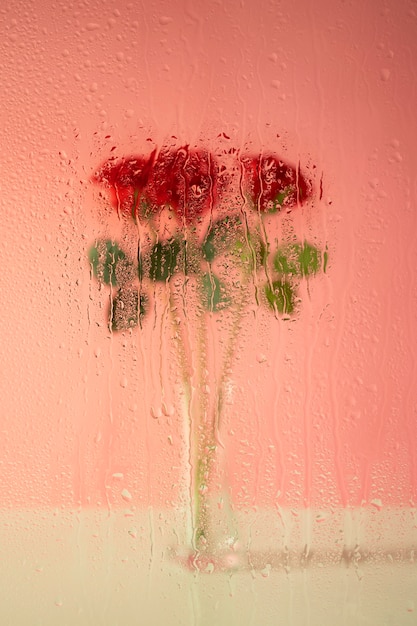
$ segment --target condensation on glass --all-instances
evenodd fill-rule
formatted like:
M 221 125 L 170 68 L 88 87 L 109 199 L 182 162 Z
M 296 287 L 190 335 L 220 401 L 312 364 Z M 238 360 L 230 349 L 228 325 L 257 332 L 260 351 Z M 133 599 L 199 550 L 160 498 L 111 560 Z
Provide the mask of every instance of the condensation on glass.
M 4 361 L 0 447 L 3 567 L 0 613 L 2 624 L 238 624 L 414 624 L 416 612 L 417 484 L 415 361 L 416 330 L 415 153 L 411 135 L 416 101 L 412 66 L 416 12 L 412 2 L 378 5 L 248 3 L 44 3 L 40 6 L 13 0 L 1 9 L 1 200 L 3 212 L 2 320 Z

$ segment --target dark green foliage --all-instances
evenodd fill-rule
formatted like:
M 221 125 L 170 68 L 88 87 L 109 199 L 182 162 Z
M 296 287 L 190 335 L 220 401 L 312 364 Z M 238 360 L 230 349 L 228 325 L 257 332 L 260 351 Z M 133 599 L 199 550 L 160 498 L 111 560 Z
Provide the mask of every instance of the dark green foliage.
M 309 244 L 305 242 L 300 251 L 299 257 L 302 276 L 308 276 L 312 274 L 316 274 L 320 270 L 321 262 L 321 253 L 316 247 Z
M 278 248 L 274 258 L 274 268 L 278 273 L 288 275 L 297 275 L 302 277 L 306 277 L 316 273 L 320 270 L 321 264 L 321 252 L 314 246 L 305 241 L 304 244 L 296 243 L 286 245 Z
M 226 293 L 225 287 L 218 277 L 211 273 L 205 273 L 202 278 L 202 301 L 203 305 L 208 311 L 215 312 L 227 307 L 230 303 L 230 299 Z
M 295 304 L 295 294 L 293 286 L 288 281 L 275 280 L 272 285 L 268 284 L 265 285 L 265 294 L 268 302 L 272 309 L 276 310 L 281 314 L 285 313 L 290 314 L 294 312 Z
M 323 272 L 326 273 L 327 266 L 328 262 L 328 250 L 327 245 L 325 251 L 323 254 Z
M 89 257 L 93 273 L 102 283 L 118 289 L 112 303 L 109 322 L 113 331 L 125 330 L 140 325 L 147 308 L 147 298 L 141 290 L 147 280 L 165 282 L 177 273 L 198 276 L 200 288 L 200 303 L 207 311 L 218 312 L 231 305 L 231 280 L 224 283 L 212 272 L 205 272 L 205 266 L 221 255 L 228 254 L 224 259 L 224 267 L 236 271 L 238 265 L 244 275 L 261 270 L 267 275 L 271 268 L 269 260 L 270 244 L 264 241 L 258 230 L 246 234 L 239 216 L 233 216 L 217 221 L 211 226 L 202 244 L 193 236 L 183 240 L 180 234 L 165 241 L 159 241 L 145 251 L 138 246 L 137 264 L 130 260 L 116 242 L 109 240 L 100 240 L 90 248 Z M 305 241 L 289 243 L 278 247 L 272 259 L 273 265 L 273 280 L 264 286 L 265 300 L 274 311 L 283 314 L 293 314 L 296 306 L 296 287 L 301 279 L 311 277 L 322 269 L 326 271 L 328 260 L 327 246 L 323 252 Z M 141 286 L 136 285 L 139 279 Z
M 122 287 L 113 299 L 112 304 L 110 318 L 110 326 L 113 331 L 122 331 L 137 326 L 145 315 L 147 310 L 147 296 L 143 293 L 139 293 L 136 287 Z
M 241 228 L 241 219 L 237 216 L 232 217 L 228 216 L 211 225 L 202 244 L 202 252 L 203 258 L 209 262 L 212 262 L 217 255 L 225 251 L 238 241 L 243 239 L 243 233 Z
M 116 243 L 109 240 L 101 240 L 96 243 L 96 245 L 91 247 L 89 253 L 89 259 L 95 276 L 101 281 L 107 284 L 117 285 L 117 272 L 119 264 L 128 265 L 126 255 Z
M 300 246 L 294 245 L 278 249 L 274 259 L 274 267 L 277 272 L 281 274 L 290 274 L 295 275 L 300 273 L 300 266 L 298 260 L 298 253 Z
M 176 239 L 172 239 L 167 242 L 157 242 L 153 247 L 150 254 L 150 259 L 149 276 L 151 280 L 164 282 L 170 279 L 178 268 L 178 257 L 181 247 L 180 242 Z

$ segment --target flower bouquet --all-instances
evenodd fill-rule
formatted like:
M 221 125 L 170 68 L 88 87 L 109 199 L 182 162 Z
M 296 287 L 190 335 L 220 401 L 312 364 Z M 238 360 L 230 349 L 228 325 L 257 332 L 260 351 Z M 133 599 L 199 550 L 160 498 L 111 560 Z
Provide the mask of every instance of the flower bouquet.
M 239 565 L 238 532 L 230 504 L 224 469 L 225 449 L 222 436 L 222 419 L 234 357 L 244 320 L 250 307 L 265 307 L 277 318 L 289 319 L 299 308 L 299 283 L 326 269 L 327 254 L 308 242 L 291 238 L 282 242 L 272 235 L 274 221 L 306 202 L 312 196 L 312 185 L 298 167 L 293 167 L 273 154 L 243 155 L 233 149 L 222 155 L 215 155 L 206 150 L 186 147 L 155 150 L 148 156 L 138 155 L 106 161 L 93 176 L 93 181 L 109 190 L 111 204 L 127 227 L 129 247 L 110 239 L 97 240 L 89 251 L 90 267 L 95 278 L 108 288 L 108 325 L 111 332 L 131 333 L 137 327 L 141 329 L 159 301 L 164 300 L 167 312 L 166 319 L 171 326 L 170 336 L 178 356 L 184 415 L 189 436 L 185 463 L 190 469 L 190 544 L 186 558 L 192 566 L 206 571 Z M 208 356 L 210 322 L 213 318 L 221 320 L 224 327 L 220 363 L 215 372 Z

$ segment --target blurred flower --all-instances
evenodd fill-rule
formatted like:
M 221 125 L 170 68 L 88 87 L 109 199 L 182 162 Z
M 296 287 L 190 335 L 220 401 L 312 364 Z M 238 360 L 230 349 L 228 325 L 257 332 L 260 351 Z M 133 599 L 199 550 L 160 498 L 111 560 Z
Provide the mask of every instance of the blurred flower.
M 155 157 L 156 149 L 149 157 L 139 156 L 131 156 L 117 162 L 113 159 L 106 161 L 96 173 L 92 177 L 93 182 L 107 185 L 110 192 L 110 200 L 113 207 L 125 211 L 134 211 L 138 203 L 142 197 L 147 184 Z
M 192 150 L 186 146 L 175 150 L 162 149 L 156 157 L 156 149 L 149 157 L 139 156 L 130 156 L 118 162 L 112 159 L 104 163 L 91 179 L 95 182 L 109 187 L 111 205 L 121 210 L 131 212 L 134 217 L 138 214 L 145 218 L 157 213 L 165 206 L 170 206 L 179 219 L 190 224 L 212 209 L 217 197 L 218 166 L 213 156 L 206 150 Z
M 162 150 L 157 157 L 153 166 L 147 190 L 147 195 L 151 204 L 156 206 L 169 205 L 178 217 L 188 223 L 192 223 L 201 216 L 210 211 L 217 199 L 217 180 L 218 168 L 214 157 L 206 150 L 192 150 L 187 146 L 174 150 Z
M 300 168 L 295 168 L 285 163 L 277 157 L 272 155 L 245 155 L 240 159 L 243 167 L 244 190 L 249 196 L 255 208 L 263 212 L 271 212 L 278 211 L 285 207 L 290 207 L 304 202 L 311 194 L 311 185 L 300 172 Z

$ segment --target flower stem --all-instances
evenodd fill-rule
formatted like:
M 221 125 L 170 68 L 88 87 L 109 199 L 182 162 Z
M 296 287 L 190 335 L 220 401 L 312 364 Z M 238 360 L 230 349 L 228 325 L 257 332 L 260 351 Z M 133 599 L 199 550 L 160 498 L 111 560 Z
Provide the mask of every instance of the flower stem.
M 233 320 L 219 378 L 213 377 L 216 382 L 214 391 L 209 389 L 206 369 L 207 357 L 207 316 L 202 305 L 198 314 L 199 318 L 195 349 L 191 350 L 184 332 L 185 324 L 176 314 L 177 309 L 173 290 L 170 291 L 170 305 L 172 328 L 182 372 L 182 382 L 184 393 L 184 413 L 188 427 L 188 460 L 190 471 L 189 491 L 191 499 L 191 544 L 195 552 L 213 555 L 222 544 L 223 549 L 234 542 L 237 534 L 230 516 L 226 519 L 229 513 L 226 494 L 219 484 L 223 482 L 224 467 L 221 467 L 224 454 L 224 446 L 220 437 L 221 419 L 225 394 L 224 389 L 233 359 L 242 319 L 250 273 L 246 271 L 239 289 L 239 296 L 233 314 Z M 192 361 L 194 351 L 194 368 Z M 223 508 L 226 499 L 226 509 Z

